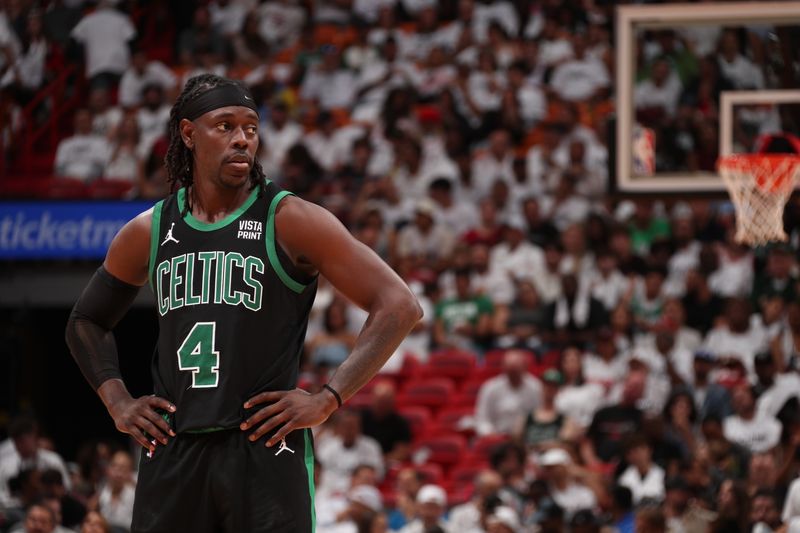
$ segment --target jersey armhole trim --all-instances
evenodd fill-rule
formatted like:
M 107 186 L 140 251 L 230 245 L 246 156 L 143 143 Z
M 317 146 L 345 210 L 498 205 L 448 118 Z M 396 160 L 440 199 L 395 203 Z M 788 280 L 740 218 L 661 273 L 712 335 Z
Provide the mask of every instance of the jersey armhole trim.
M 268 211 L 266 233 L 266 245 L 268 258 L 273 269 L 281 280 L 288 288 L 297 293 L 303 292 L 307 286 L 293 279 L 286 271 L 280 261 L 276 247 L 275 230 L 275 213 L 278 205 L 284 197 L 294 194 L 285 190 L 276 194 L 272 200 Z
M 158 240 L 160 236 L 160 229 L 161 213 L 164 201 L 163 199 L 157 202 L 153 208 L 151 223 L 151 230 L 150 253 L 148 269 L 148 281 L 153 289 L 153 282 L 152 282 L 158 246 Z

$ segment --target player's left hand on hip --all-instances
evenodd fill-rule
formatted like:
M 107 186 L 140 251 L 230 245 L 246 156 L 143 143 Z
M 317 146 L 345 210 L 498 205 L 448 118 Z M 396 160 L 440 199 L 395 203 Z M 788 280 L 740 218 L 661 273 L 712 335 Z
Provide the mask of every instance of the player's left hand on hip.
M 245 402 L 244 407 L 248 409 L 261 404 L 269 404 L 256 412 L 240 425 L 240 429 L 244 431 L 256 428 L 249 437 L 249 441 L 256 441 L 266 434 L 278 428 L 274 435 L 267 441 L 266 446 L 270 447 L 284 439 L 292 430 L 316 426 L 324 422 L 335 409 L 336 405 L 335 401 L 332 409 L 330 401 L 333 397 L 329 394 L 311 394 L 301 389 L 296 389 L 289 391 L 276 391 L 264 392 L 256 395 Z

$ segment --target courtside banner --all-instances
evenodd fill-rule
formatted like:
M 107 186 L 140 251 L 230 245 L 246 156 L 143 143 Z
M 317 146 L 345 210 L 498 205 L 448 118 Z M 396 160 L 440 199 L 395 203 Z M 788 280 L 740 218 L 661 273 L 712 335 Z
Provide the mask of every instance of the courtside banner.
M 152 207 L 153 202 L 140 202 L 94 201 L 90 202 L 0 202 L 0 259 L 100 259 L 104 257 L 112 239 L 125 223 L 140 213 Z

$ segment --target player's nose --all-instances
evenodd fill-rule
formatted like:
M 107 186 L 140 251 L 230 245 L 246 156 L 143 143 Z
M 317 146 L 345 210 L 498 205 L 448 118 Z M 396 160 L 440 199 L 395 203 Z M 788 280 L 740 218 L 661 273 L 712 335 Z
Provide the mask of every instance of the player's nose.
M 235 147 L 241 149 L 245 149 L 248 144 L 248 139 L 246 134 L 243 128 L 236 128 L 233 133 L 231 140 L 231 144 Z

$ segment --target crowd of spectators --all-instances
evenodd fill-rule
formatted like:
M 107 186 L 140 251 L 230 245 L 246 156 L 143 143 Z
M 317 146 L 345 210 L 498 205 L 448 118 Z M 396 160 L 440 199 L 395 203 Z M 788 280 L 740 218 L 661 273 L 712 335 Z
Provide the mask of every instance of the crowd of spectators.
M 430 532 L 617 531 L 800 531 L 800 379 L 797 375 L 800 334 L 796 227 L 789 220 L 790 244 L 752 250 L 735 242 L 732 206 L 698 198 L 666 203 L 643 200 L 612 203 L 608 196 L 608 115 L 613 109 L 613 2 L 433 0 L 220 0 L 199 4 L 187 19 L 172 19 L 171 57 L 158 59 L 141 36 L 146 18 L 171 15 L 152 4 L 68 1 L 0 3 L 0 68 L 4 95 L 2 132 L 6 146 L 20 126 L 20 109 L 47 78 L 46 57 L 56 47 L 67 61 L 81 60 L 89 85 L 85 107 L 74 113 L 74 134 L 62 140 L 55 155 L 54 174 L 88 182 L 101 177 L 131 183 L 131 197 L 158 198 L 167 193 L 163 161 L 169 105 L 189 77 L 204 71 L 241 78 L 262 104 L 259 159 L 270 179 L 331 211 L 403 277 L 418 297 L 426 315 L 386 365 L 363 410 L 344 409 L 316 433 L 317 531 Z M 640 125 L 658 129 L 658 169 L 705 169 L 716 160 L 717 95 L 722 88 L 775 86 L 774 40 L 764 27 L 709 30 L 700 27 L 640 34 L 635 104 Z M 134 466 L 128 453 L 94 445 L 68 469 L 31 423 L 22 421 L 0 449 L 0 528 L 42 532 L 129 526 Z M 471 439 L 499 437 L 483 468 L 468 480 L 472 496 L 453 501 L 451 488 L 428 482 L 425 450 L 416 446 L 414 428 L 397 410 L 398 376 L 447 352 L 469 353 L 478 368 L 500 353 L 501 371 L 483 382 L 458 429 Z M 313 391 L 348 354 L 366 316 L 320 279 L 303 358 L 302 382 Z

